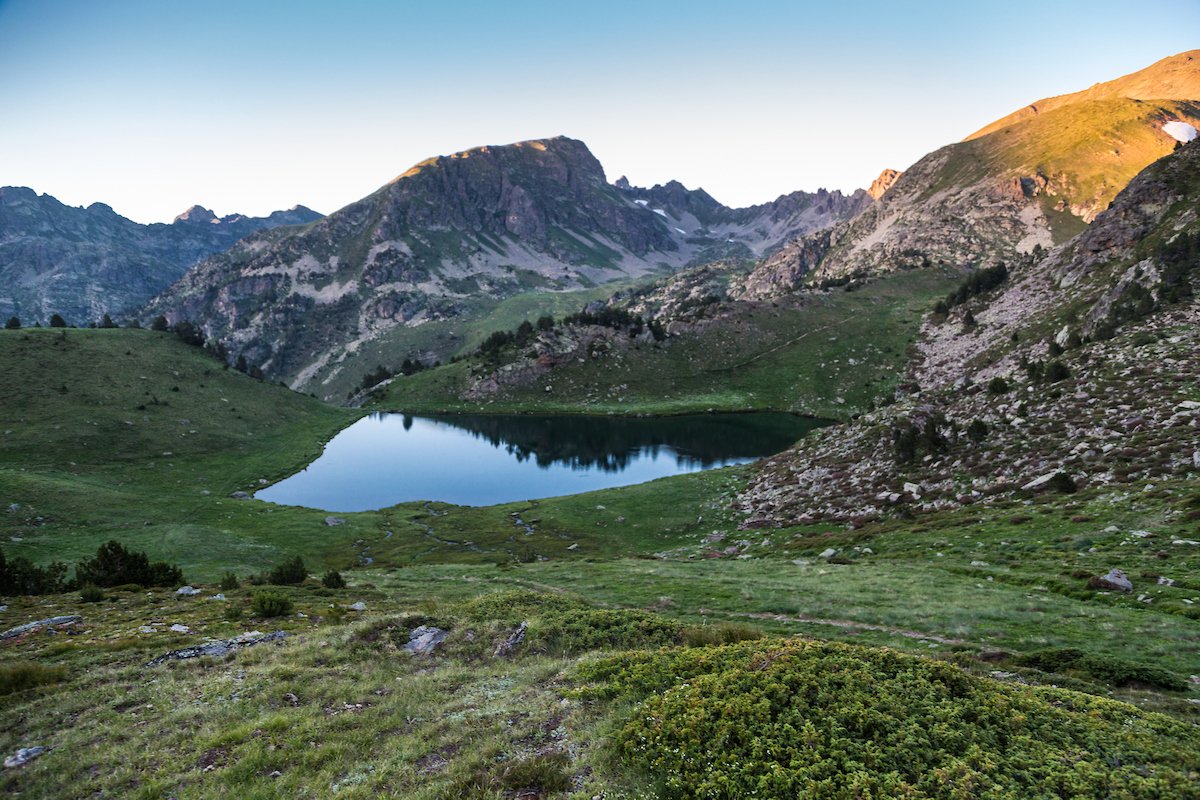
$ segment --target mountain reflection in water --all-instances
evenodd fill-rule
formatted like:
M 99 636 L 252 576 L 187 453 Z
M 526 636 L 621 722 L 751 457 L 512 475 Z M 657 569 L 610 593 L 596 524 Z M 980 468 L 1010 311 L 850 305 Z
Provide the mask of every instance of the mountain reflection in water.
M 643 482 L 661 477 L 749 461 L 781 451 L 824 422 L 778 413 L 752 413 L 639 418 L 565 415 L 482 415 L 422 416 L 379 414 L 361 419 L 338 434 L 307 469 L 257 493 L 260 500 L 339 511 L 368 510 L 414 500 L 435 500 L 466 505 L 481 505 L 569 494 Z

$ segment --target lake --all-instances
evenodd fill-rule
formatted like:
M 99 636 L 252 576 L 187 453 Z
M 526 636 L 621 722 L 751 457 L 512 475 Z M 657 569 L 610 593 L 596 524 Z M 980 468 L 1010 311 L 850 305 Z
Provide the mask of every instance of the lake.
M 469 415 L 419 416 L 391 413 L 368 416 L 345 428 L 326 445 L 323 454 L 302 471 L 256 493 L 256 497 L 269 502 L 345 512 L 378 509 L 406 501 L 431 500 L 474 506 L 565 495 L 644 482 L 663 477 L 751 461 L 783 450 L 824 422 L 780 413 L 714 414 L 643 418 L 563 415 Z

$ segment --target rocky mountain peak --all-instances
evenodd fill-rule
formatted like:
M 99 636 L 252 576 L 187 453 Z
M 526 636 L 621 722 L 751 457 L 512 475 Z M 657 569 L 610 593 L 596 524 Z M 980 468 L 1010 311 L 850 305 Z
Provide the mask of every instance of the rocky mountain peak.
M 175 217 L 174 222 L 179 223 L 206 224 L 218 223 L 219 219 L 211 210 L 199 205 L 194 205 Z
M 903 173 L 893 169 L 888 168 L 883 170 L 866 191 L 869 196 L 874 200 L 879 200 L 883 195 L 896 181 Z

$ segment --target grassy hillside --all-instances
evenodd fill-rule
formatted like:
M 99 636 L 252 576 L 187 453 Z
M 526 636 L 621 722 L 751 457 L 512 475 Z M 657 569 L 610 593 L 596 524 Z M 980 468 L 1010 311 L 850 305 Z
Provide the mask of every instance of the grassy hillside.
M 850 293 L 840 290 L 788 303 L 732 303 L 722 307 L 722 316 L 661 344 L 638 345 L 557 368 L 530 385 L 511 388 L 479 402 L 460 399 L 475 373 L 487 372 L 477 358 L 394 381 L 370 407 L 414 411 L 541 411 L 606 413 L 679 413 L 707 411 L 777 410 L 838 419 L 866 409 L 872 400 L 890 395 L 923 316 L 933 300 L 958 280 L 949 272 L 926 270 L 889 276 Z
M 790 797 L 816 779 L 889 797 L 985 797 L 1187 798 L 1200 772 L 1195 647 L 1200 584 L 1191 551 L 1159 555 L 1162 538 L 1189 536 L 1187 480 L 1114 499 L 1101 488 L 852 526 L 820 524 L 742 531 L 732 502 L 746 484 L 747 467 L 718 470 L 585 495 L 478 509 L 419 502 L 344 517 L 345 525 L 327 527 L 322 512 L 227 497 L 296 468 L 354 414 L 230 372 L 168 336 L 141 331 L 0 332 L 0 359 L 17 379 L 3 389 L 0 479 L 3 547 L 7 554 L 73 560 L 113 537 L 182 565 L 201 597 L 125 587 L 85 604 L 77 594 L 3 598 L 0 630 L 53 615 L 79 614 L 80 622 L 0 641 L 0 752 L 41 745 L 51 752 L 0 776 L 0 792 L 25 797 L 236 797 L 617 798 L 739 796 L 755 785 L 763 797 Z M 303 555 L 312 572 L 343 568 L 349 587 L 327 590 L 317 579 L 275 589 L 294 604 L 283 617 L 263 617 L 244 576 L 293 554 Z M 219 656 L 144 666 L 169 651 L 256 630 L 289 635 Z M 1138 589 L 1130 595 L 1090 589 L 1087 578 L 1113 566 L 1125 568 Z M 433 655 L 410 655 L 403 648 L 422 624 L 448 632 Z M 215 584 L 228 568 L 244 577 L 235 589 Z M 525 638 L 506 654 L 496 652 L 523 624 Z M 731 787 L 727 795 L 698 793 L 712 780 Z M 865 768 L 854 752 L 876 752 L 881 761 Z

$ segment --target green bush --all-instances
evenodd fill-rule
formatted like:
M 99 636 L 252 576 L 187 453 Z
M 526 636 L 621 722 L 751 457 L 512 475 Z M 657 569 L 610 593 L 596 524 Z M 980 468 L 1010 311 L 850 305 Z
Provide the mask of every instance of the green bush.
M 683 629 L 683 640 L 686 645 L 693 647 L 715 646 L 759 639 L 763 636 L 762 631 L 752 626 L 738 623 L 718 623 L 702 626 L 693 626 Z
M 579 666 L 584 697 L 627 697 L 638 701 L 612 743 L 618 757 L 645 771 L 654 782 L 655 795 L 668 800 L 711 798 L 915 798 L 1014 800 L 1036 797 L 1172 799 L 1195 796 L 1195 774 L 1200 768 L 1200 728 L 1164 715 L 1144 712 L 1131 705 L 1066 690 L 1017 686 L 969 675 L 953 665 L 888 650 L 831 643 L 773 640 L 707 648 L 687 648 L 619 655 Z
M 325 588 L 334 589 L 339 589 L 347 587 L 344 577 L 336 570 L 329 570 L 322 578 L 322 584 Z
M 219 583 L 219 588 L 223 591 L 230 591 L 238 589 L 240 584 L 239 580 L 236 574 L 230 571 L 224 574 Z
M 308 570 L 301 556 L 296 556 L 272 568 L 267 574 L 267 582 L 276 585 L 295 585 L 304 582 L 308 575 Z
M 631 649 L 676 644 L 682 641 L 683 629 L 679 623 L 651 612 L 633 609 L 603 609 L 594 607 L 577 598 L 526 591 L 510 591 L 484 595 L 467 602 L 460 607 L 460 613 L 469 622 L 491 622 L 499 629 L 510 629 L 525 621 L 529 623 L 524 644 L 528 650 L 558 654 L 574 654 L 596 649 Z
M 283 593 L 269 590 L 255 592 L 252 603 L 252 610 L 255 616 L 259 617 L 268 618 L 284 616 L 290 613 L 293 607 L 291 599 Z
M 183 575 L 179 567 L 162 562 L 151 563 L 145 553 L 128 550 L 116 540 L 111 540 L 99 547 L 95 557 L 76 565 L 75 584 L 80 585 L 93 584 L 99 587 L 111 587 L 127 584 L 134 584 L 145 587 L 153 586 L 166 587 L 177 585 L 183 582 Z
M 1047 487 L 1051 490 L 1059 493 L 1068 494 L 1075 493 L 1078 489 L 1076 482 L 1068 473 L 1060 471 L 1053 475 L 1047 483 Z
M 80 601 L 84 603 L 94 603 L 103 601 L 105 597 L 103 590 L 99 587 L 89 583 L 82 586 L 80 590 Z
M 1173 691 L 1186 691 L 1189 687 L 1188 681 L 1181 676 L 1159 667 L 1128 662 L 1111 656 L 1085 652 L 1075 648 L 1053 648 L 1033 652 L 1020 657 L 1016 663 L 1043 671 L 1064 674 L 1073 671 L 1082 673 L 1096 680 L 1115 686 L 1131 686 L 1142 685 Z
M 35 595 L 58 593 L 64 590 L 67 566 L 60 562 L 55 562 L 47 566 L 43 567 L 34 564 L 26 558 L 22 557 L 7 559 L 0 548 L 0 596 Z
M 966 429 L 966 434 L 970 440 L 976 443 L 981 443 L 987 437 L 988 431 L 988 425 L 982 420 L 975 417 L 968 425 Z
M 50 666 L 30 661 L 18 661 L 0 666 L 0 696 L 21 692 L 35 687 L 57 683 L 65 680 L 67 676 L 67 668 L 60 666 Z
M 989 381 L 987 388 L 988 394 L 993 395 L 1001 395 L 1007 393 L 1010 387 L 1008 381 L 1001 376 L 995 376 Z

